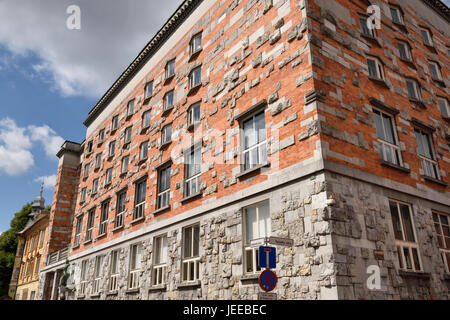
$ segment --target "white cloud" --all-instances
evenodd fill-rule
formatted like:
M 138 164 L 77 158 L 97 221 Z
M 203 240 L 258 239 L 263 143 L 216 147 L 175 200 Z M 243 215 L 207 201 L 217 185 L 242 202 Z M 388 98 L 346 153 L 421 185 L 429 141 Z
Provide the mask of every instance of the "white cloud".
M 46 82 L 50 79 L 52 88 L 67 96 L 80 95 L 98 98 L 106 91 L 160 28 L 180 4 L 182 0 L 165 0 L 163 4 L 156 0 L 135 0 L 131 1 L 87 0 L 0 0 L 0 42 L 12 55 L 25 56 L 31 53 L 41 59 L 28 68 L 27 75 L 34 74 Z M 68 30 L 65 22 L 69 16 L 66 12 L 67 6 L 77 4 L 81 10 L 81 30 Z
M 0 170 L 11 176 L 21 175 L 27 172 L 34 164 L 34 157 L 31 151 L 33 147 L 32 142 L 37 141 L 41 143 L 47 156 L 56 160 L 56 154 L 64 141 L 61 137 L 57 136 L 55 132 L 51 128 L 46 125 L 40 127 L 32 126 L 25 128 L 18 127 L 15 121 L 9 118 L 0 119 Z
M 53 189 L 56 184 L 56 173 L 55 175 L 47 176 L 40 177 L 34 180 L 36 182 L 44 183 L 44 188 L 47 189 Z

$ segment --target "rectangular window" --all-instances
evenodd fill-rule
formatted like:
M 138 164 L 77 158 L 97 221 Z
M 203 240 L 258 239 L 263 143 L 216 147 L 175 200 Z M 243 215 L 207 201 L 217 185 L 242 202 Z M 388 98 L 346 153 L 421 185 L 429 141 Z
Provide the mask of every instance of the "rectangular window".
M 200 122 L 200 103 L 194 103 L 188 110 L 188 126 L 190 126 Z
M 400 269 L 410 271 L 421 272 L 422 268 L 420 253 L 415 232 L 414 221 L 411 208 L 409 205 L 395 201 L 390 200 L 389 203 L 393 227 L 396 241 L 398 260 Z
M 95 213 L 95 209 L 91 209 L 88 214 L 87 227 L 87 229 L 85 237 L 85 242 L 91 241 L 92 239 L 92 234 L 94 226 Z
M 37 275 L 39 271 L 40 267 L 40 260 L 41 258 L 39 254 L 37 257 L 37 258 L 35 266 L 34 274 Z
M 43 246 L 44 242 L 45 234 L 45 230 L 41 231 L 41 233 L 39 247 L 41 248 Z
M 369 28 L 368 22 L 367 18 L 363 17 L 360 17 L 360 22 L 362 34 L 369 37 L 375 38 L 376 36 L 375 28 Z
M 126 208 L 125 206 L 126 204 L 126 191 L 122 192 L 123 193 L 118 194 L 117 199 L 116 213 L 115 224 L 115 228 L 117 228 L 123 226 L 124 217 Z
M 121 173 L 124 174 L 128 172 L 129 160 L 129 156 L 127 156 L 122 159 Z
M 439 109 L 440 109 L 442 116 L 446 118 L 450 118 L 450 110 L 449 105 L 447 99 L 443 98 L 438 98 Z
M 118 116 L 114 116 L 112 120 L 112 126 L 111 131 L 114 131 L 118 129 L 119 119 L 119 117 Z
M 115 250 L 111 252 L 111 253 L 110 276 L 108 289 L 110 293 L 118 290 L 119 267 L 119 250 Z
M 78 247 L 80 245 L 81 233 L 82 231 L 83 215 L 79 215 L 81 216 L 77 217 L 76 228 L 75 232 L 74 247 Z
M 103 235 L 106 234 L 107 230 L 108 219 L 109 213 L 109 199 L 101 204 L 101 213 L 100 226 L 99 235 Z
M 432 77 L 433 80 L 442 80 L 440 69 L 438 64 L 434 62 L 430 62 L 429 65 L 429 67 Z
M 103 272 L 102 271 L 103 259 L 103 255 L 100 255 L 95 258 L 94 277 L 92 294 L 96 294 L 100 293 L 100 283 L 102 276 Z
M 194 35 L 191 40 L 190 43 L 190 54 L 192 55 L 196 53 L 202 49 L 202 33 L 197 33 L 199 34 Z
M 382 65 L 378 59 L 374 58 L 367 58 L 368 69 L 369 71 L 369 76 L 378 79 L 383 80 L 385 79 L 384 75 L 384 71 Z
M 172 138 L 172 127 L 171 125 L 167 125 L 163 127 L 162 132 L 161 144 L 163 144 L 171 142 Z
M 84 202 L 86 199 L 86 189 L 87 191 L 86 187 L 82 189 L 81 192 L 81 200 L 79 201 Z
M 432 212 L 435 230 L 438 240 L 441 255 L 445 270 L 447 274 L 450 274 L 450 219 L 448 215 L 435 212 Z
M 88 260 L 83 260 L 81 263 L 81 276 L 80 291 L 80 295 L 84 295 L 87 293 L 88 277 Z
M 148 157 L 148 141 L 144 142 L 143 142 L 140 147 L 140 160 L 146 160 Z
M 97 154 L 96 157 L 95 168 L 98 169 L 101 167 L 101 154 Z
M 403 24 L 403 18 L 401 13 L 399 9 L 394 7 L 390 7 L 391 17 L 392 17 L 392 21 L 397 24 Z
M 130 264 L 129 271 L 128 288 L 131 289 L 135 289 L 139 288 L 139 277 L 141 266 L 141 246 L 140 244 L 136 244 L 131 246 L 130 251 Z
M 109 145 L 109 157 L 112 157 L 114 155 L 115 151 L 115 141 L 111 141 Z
M 201 174 L 201 147 L 197 147 L 188 152 L 185 156 L 185 197 L 188 197 L 192 195 L 196 194 L 200 192 Z
M 259 113 L 246 120 L 242 124 L 242 139 L 243 151 L 242 158 L 244 171 L 263 164 L 267 163 L 267 146 L 266 135 L 265 112 L 263 111 Z
M 143 181 L 136 184 L 136 193 L 135 208 L 133 218 L 133 220 L 139 219 L 143 217 L 144 217 L 145 204 L 146 184 L 146 180 Z
M 200 245 L 199 240 L 199 225 L 195 225 L 183 229 L 183 250 L 182 273 L 182 277 L 183 281 L 187 282 L 191 281 L 195 281 L 199 279 L 199 263 L 200 259 L 199 254 L 199 249 Z
M 198 68 L 193 69 L 189 75 L 189 88 L 191 89 L 201 84 L 201 67 L 196 67 Z
M 144 112 L 142 116 L 142 128 L 144 129 L 149 127 L 150 125 L 150 117 L 151 115 L 149 110 L 145 112 Z
M 112 181 L 112 168 L 108 168 L 110 169 L 107 169 L 106 174 L 106 178 L 105 185 L 109 185 Z
M 98 191 L 98 185 L 99 179 L 97 178 L 93 180 L 92 194 L 96 194 Z
M 424 44 L 428 46 L 432 46 L 432 43 L 430 33 L 427 29 L 420 29 L 420 33 L 422 37 L 423 41 Z
M 105 139 L 105 129 L 101 129 L 99 132 L 99 141 L 100 143 L 104 141 Z
M 401 154 L 400 147 L 398 146 L 395 127 L 393 117 L 389 115 L 375 109 L 373 109 L 374 114 L 376 129 L 378 140 L 380 144 L 380 152 L 382 160 L 401 166 L 402 166 Z
M 170 187 L 171 167 L 169 166 L 159 169 L 158 176 L 158 186 L 157 205 L 157 209 L 159 209 L 164 208 L 169 206 L 170 194 Z
M 93 142 L 91 141 L 90 140 L 87 144 L 87 153 L 90 154 L 93 150 Z
M 153 81 L 150 81 L 152 82 L 147 83 L 145 87 L 145 99 L 147 99 L 151 97 L 153 93 Z
M 412 80 L 406 80 L 406 84 L 409 98 L 413 100 L 421 101 L 421 97 L 417 82 L 418 81 Z
M 164 97 L 164 110 L 167 110 L 173 107 L 174 101 L 174 92 L 175 91 L 171 90 L 165 94 Z
M 89 163 L 85 165 L 84 172 L 84 178 L 87 178 L 89 176 L 90 164 L 91 163 Z
M 255 273 L 261 270 L 258 264 L 258 248 L 251 247 L 251 241 L 254 240 L 270 236 L 271 232 L 271 222 L 269 202 L 262 202 L 264 203 L 249 207 L 244 210 L 245 242 L 245 273 Z
M 410 49 L 408 44 L 403 42 L 398 42 L 398 46 L 400 57 L 401 59 L 409 61 L 412 61 Z
M 124 141 L 126 145 L 128 143 L 131 142 L 132 134 L 132 127 L 129 127 L 125 130 Z
M 429 134 L 421 130 L 416 128 L 415 133 L 418 146 L 418 150 L 419 156 L 421 160 L 424 175 L 436 179 L 440 179 L 440 175 L 439 173 L 437 161 L 435 159 L 433 147 L 431 138 Z
M 154 254 L 153 255 L 153 262 L 152 281 L 152 285 L 161 285 L 166 283 L 166 274 L 168 255 L 167 236 L 165 235 L 163 236 L 155 237 L 153 243 L 154 243 L 153 250 Z
M 130 101 L 129 100 L 127 107 L 127 116 L 129 116 L 133 115 L 134 111 L 135 101 L 134 99 Z
M 174 76 L 175 72 L 175 59 L 173 59 L 168 62 L 165 69 L 165 73 L 166 79 L 170 78 L 170 77 Z

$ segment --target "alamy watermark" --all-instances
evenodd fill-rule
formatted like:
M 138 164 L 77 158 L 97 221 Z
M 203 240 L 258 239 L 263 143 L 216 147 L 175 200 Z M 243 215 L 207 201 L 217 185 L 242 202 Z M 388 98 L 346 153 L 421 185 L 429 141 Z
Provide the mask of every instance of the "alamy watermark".
M 81 30 L 81 10 L 79 6 L 77 5 L 71 5 L 66 9 L 66 13 L 69 15 L 66 21 L 66 27 L 70 30 Z

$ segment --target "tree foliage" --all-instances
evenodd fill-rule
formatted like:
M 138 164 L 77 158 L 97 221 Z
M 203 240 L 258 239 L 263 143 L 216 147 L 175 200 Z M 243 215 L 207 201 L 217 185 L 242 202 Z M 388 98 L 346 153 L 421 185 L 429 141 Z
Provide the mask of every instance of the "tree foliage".
M 23 230 L 25 227 L 29 218 L 28 215 L 32 212 L 31 203 L 27 203 L 29 204 L 24 205 L 20 211 L 16 213 L 14 217 L 10 223 L 10 229 L 6 231 L 0 235 L 0 296 L 8 294 L 9 284 L 11 279 L 14 263 L 15 256 L 17 248 L 18 241 L 18 237 L 17 233 Z

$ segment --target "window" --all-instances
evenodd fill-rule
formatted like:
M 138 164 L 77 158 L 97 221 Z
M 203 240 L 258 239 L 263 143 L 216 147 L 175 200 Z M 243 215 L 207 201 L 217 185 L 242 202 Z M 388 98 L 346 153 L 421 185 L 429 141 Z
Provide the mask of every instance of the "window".
M 86 198 L 86 187 L 82 189 L 81 192 L 81 198 L 80 202 L 84 202 Z
M 271 232 L 271 223 L 269 202 L 266 202 L 249 207 L 244 210 L 245 240 L 245 273 L 255 273 L 261 270 L 258 264 L 258 248 L 252 248 L 250 244 L 252 240 L 270 236 Z
M 436 234 L 437 234 L 438 242 L 442 259 L 446 273 L 450 275 L 450 220 L 448 215 L 442 214 L 435 212 L 432 213 Z
M 443 98 L 438 98 L 438 100 L 439 108 L 441 112 L 443 117 L 446 118 L 450 118 L 450 111 L 447 99 Z
M 92 153 L 93 147 L 93 142 L 91 141 L 90 140 L 87 144 L 87 154 L 88 154 Z
M 103 142 L 105 139 L 105 129 L 101 129 L 99 132 L 99 142 Z
M 87 178 L 89 175 L 90 163 L 89 163 L 85 165 L 84 172 L 84 178 Z
M 152 281 L 152 285 L 161 285 L 166 283 L 166 272 L 168 256 L 167 236 L 165 235 L 159 237 L 155 237 L 153 243 L 153 262 Z
M 393 117 L 389 115 L 375 109 L 373 109 L 374 114 L 376 129 L 378 140 L 380 144 L 380 152 L 382 160 L 397 165 L 402 166 L 401 153 L 399 146 L 398 146 L 394 121 Z
M 200 259 L 199 254 L 199 225 L 195 225 L 183 229 L 183 250 L 182 273 L 182 277 L 183 281 L 187 282 L 191 281 L 195 281 L 199 279 L 199 263 Z
M 431 138 L 429 134 L 421 130 L 416 128 L 415 133 L 418 145 L 418 151 L 420 159 L 422 164 L 422 168 L 424 172 L 424 176 L 430 177 L 436 179 L 440 179 L 440 177 L 437 162 L 435 159 Z
M 105 201 L 101 204 L 101 213 L 100 226 L 99 235 L 103 235 L 106 234 L 107 230 L 108 219 L 109 211 L 109 200 Z
M 131 142 L 132 132 L 132 127 L 129 127 L 125 130 L 124 141 L 126 145 L 128 143 Z
M 109 157 L 110 157 L 114 156 L 115 150 L 115 141 L 111 141 L 109 145 Z
M 129 116 L 133 115 L 134 111 L 135 100 L 134 99 L 130 101 L 129 100 L 127 107 L 127 116 Z
M 369 27 L 368 21 L 367 18 L 363 17 L 360 17 L 361 30 L 363 35 L 369 37 L 374 38 L 376 37 L 376 33 L 375 28 L 371 26 Z
M 409 98 L 413 100 L 420 101 L 421 99 L 420 91 L 418 85 L 417 81 L 410 79 L 408 80 L 406 80 L 406 84 Z
M 248 170 L 259 165 L 267 164 L 267 149 L 266 136 L 265 115 L 264 111 L 259 113 L 244 121 L 242 125 L 243 135 L 242 134 L 243 144 L 243 154 L 242 156 L 244 171 Z
M 98 169 L 101 167 L 101 154 L 97 154 L 96 157 L 95 168 Z
M 116 213 L 115 224 L 115 228 L 119 228 L 119 227 L 123 226 L 124 217 L 126 208 L 125 206 L 126 204 L 126 191 L 125 191 L 118 194 L 117 199 Z
M 398 47 L 401 60 L 402 59 L 408 61 L 412 61 L 412 58 L 410 48 L 408 43 L 399 41 L 398 43 Z
M 172 127 L 171 125 L 167 125 L 163 127 L 162 131 L 161 144 L 165 144 L 171 142 L 172 138 Z
M 133 218 L 133 220 L 139 219 L 144 217 L 145 202 L 146 186 L 146 180 L 143 181 L 136 184 L 136 193 L 135 208 Z
M 45 234 L 45 230 L 41 231 L 41 233 L 39 247 L 42 247 L 44 242 Z
M 119 267 L 119 250 L 115 250 L 111 252 L 110 277 L 109 282 L 109 292 L 117 291 L 118 287 Z
M 197 147 L 192 149 L 185 156 L 185 198 L 196 194 L 200 192 L 200 186 L 201 180 L 200 182 L 201 172 L 201 147 Z
M 145 129 L 149 127 L 150 125 L 150 111 L 147 111 L 143 113 L 142 118 L 142 129 Z
M 171 78 L 175 73 L 175 59 L 169 61 L 168 62 L 165 69 L 165 73 L 166 79 Z
M 199 34 L 194 35 L 191 40 L 190 43 L 190 54 L 191 56 L 196 53 L 202 49 L 202 33 L 197 33 Z
M 129 160 L 129 156 L 127 156 L 122 159 L 121 173 L 124 174 L 128 172 Z
M 83 260 L 81 263 L 81 276 L 80 291 L 80 295 L 85 295 L 87 290 L 88 278 L 88 260 Z
M 112 129 L 110 130 L 114 131 L 118 129 L 118 120 L 119 120 L 118 116 L 114 116 L 112 120 Z
M 188 110 L 188 126 L 190 126 L 194 125 L 199 122 L 200 122 L 200 103 L 194 103 Z
M 135 289 L 139 288 L 139 275 L 141 267 L 141 246 L 140 244 L 136 244 L 131 246 L 130 251 L 130 264 L 128 284 L 128 288 L 131 289 Z
M 172 167 L 169 166 L 159 169 L 158 176 L 158 186 L 157 205 L 157 209 L 159 209 L 164 208 L 169 206 L 170 194 L 170 182 L 171 168 Z
M 191 89 L 201 84 L 201 67 L 197 67 L 190 72 L 189 77 L 189 88 Z
M 433 80 L 442 80 L 440 69 L 439 65 L 435 62 L 429 62 L 429 67 L 431 74 Z
M 415 227 L 411 207 L 406 204 L 394 201 L 389 201 L 390 210 L 396 243 L 398 259 L 400 269 L 410 271 L 422 271 L 422 267 L 418 244 L 416 240 Z
M 391 17 L 392 17 L 392 21 L 397 24 L 404 24 L 403 22 L 403 18 L 402 14 L 398 8 L 394 7 L 390 7 Z
M 78 247 L 80 244 L 81 233 L 82 231 L 83 215 L 79 215 L 81 216 L 77 217 L 76 228 L 75 232 L 74 247 Z
M 103 255 L 100 255 L 95 258 L 94 277 L 92 294 L 98 294 L 100 291 L 100 283 L 102 276 L 102 269 L 103 259 Z
M 36 275 L 38 274 L 40 267 L 40 260 L 41 258 L 39 254 L 36 259 L 36 261 L 34 273 Z
M 152 82 L 147 83 L 145 87 L 145 99 L 147 99 L 151 97 L 153 93 L 153 81 L 150 81 Z
M 148 157 L 148 141 L 144 142 L 143 142 L 140 147 L 140 159 L 141 161 L 147 159 Z
M 93 180 L 92 194 L 96 194 L 98 191 L 98 187 L 99 179 L 97 178 Z
M 87 225 L 87 229 L 85 237 L 85 242 L 91 241 L 92 239 L 92 233 L 94 226 L 95 212 L 95 208 L 94 208 L 89 211 L 88 216 Z
M 105 185 L 109 185 L 112 181 L 112 170 L 114 169 L 110 168 L 108 170 L 107 168 L 106 174 L 106 178 Z
M 175 91 L 171 90 L 165 94 L 164 99 L 164 110 L 167 110 L 173 107 L 174 99 L 174 92 Z
M 424 44 L 428 46 L 433 46 L 430 33 L 429 30 L 425 29 L 421 28 L 423 29 L 420 29 L 420 33 L 422 37 L 423 41 Z
M 367 62 L 368 66 L 369 74 L 370 77 L 378 79 L 383 80 L 385 79 L 384 74 L 383 66 L 377 58 L 367 58 Z

